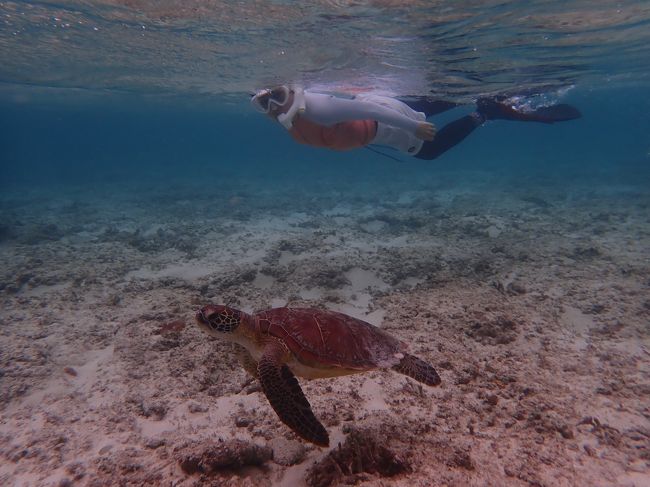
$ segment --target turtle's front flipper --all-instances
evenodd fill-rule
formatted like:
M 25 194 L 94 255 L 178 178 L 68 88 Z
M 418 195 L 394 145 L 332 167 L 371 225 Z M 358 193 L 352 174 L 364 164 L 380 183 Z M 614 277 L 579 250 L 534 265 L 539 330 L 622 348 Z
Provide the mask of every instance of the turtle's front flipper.
M 404 354 L 405 355 L 398 365 L 393 366 L 393 370 L 408 376 L 420 382 L 430 386 L 438 386 L 441 382 L 441 378 L 432 366 L 420 359 L 412 355 Z
M 258 372 L 263 391 L 279 418 L 297 434 L 304 439 L 320 446 L 329 447 L 329 439 L 327 431 L 314 415 L 309 404 L 302 391 L 298 382 L 290 370 L 284 363 L 284 357 L 287 352 L 285 348 L 275 340 L 271 340 L 266 346 L 263 354 L 258 363 Z

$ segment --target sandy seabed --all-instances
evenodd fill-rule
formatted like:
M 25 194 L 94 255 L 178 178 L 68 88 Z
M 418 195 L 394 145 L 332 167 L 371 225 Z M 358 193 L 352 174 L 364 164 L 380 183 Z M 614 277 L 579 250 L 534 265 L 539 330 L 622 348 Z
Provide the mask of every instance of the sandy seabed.
M 384 186 L 368 183 L 306 186 L 289 182 L 255 186 L 254 182 L 227 185 L 109 186 L 66 190 L 65 197 L 51 189 L 3 191 L 0 209 L 0 382 L 0 485 L 324 486 L 355 483 L 371 486 L 650 486 L 650 179 L 645 175 L 631 182 L 606 177 L 573 185 L 558 177 L 539 181 L 460 171 L 415 184 L 399 180 Z M 444 380 L 439 388 L 428 388 L 389 370 L 300 383 L 316 414 L 330 432 L 332 446 L 326 450 L 301 442 L 276 416 L 260 390 L 233 357 L 230 346 L 204 335 L 192 321 L 201 304 L 227 303 L 248 311 L 286 305 L 330 308 L 367 320 L 408 343 L 412 352 L 435 366 Z

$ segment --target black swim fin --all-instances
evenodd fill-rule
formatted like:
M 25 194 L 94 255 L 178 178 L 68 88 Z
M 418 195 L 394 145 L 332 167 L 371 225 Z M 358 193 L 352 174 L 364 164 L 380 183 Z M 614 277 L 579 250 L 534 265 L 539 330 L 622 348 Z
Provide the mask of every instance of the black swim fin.
M 576 108 L 567 104 L 558 104 L 545 107 L 541 107 L 529 113 L 531 115 L 540 119 L 540 121 L 547 123 L 551 123 L 563 121 L 567 121 L 581 118 L 581 112 Z
M 581 117 L 580 111 L 571 105 L 565 104 L 560 104 L 543 107 L 534 110 L 526 111 L 518 109 L 506 103 L 499 99 L 489 98 L 482 98 L 477 101 L 477 111 L 487 120 L 493 120 L 498 119 L 518 121 L 527 121 L 545 123 L 549 124 L 562 121 L 574 120 Z

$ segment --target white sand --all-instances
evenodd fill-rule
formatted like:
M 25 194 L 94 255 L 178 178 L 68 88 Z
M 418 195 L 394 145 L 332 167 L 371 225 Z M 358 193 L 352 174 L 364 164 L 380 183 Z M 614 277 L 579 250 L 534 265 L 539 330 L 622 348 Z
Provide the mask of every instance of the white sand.
M 277 417 L 226 346 L 205 336 L 193 323 L 193 312 L 207 302 L 226 302 L 248 311 L 283 305 L 324 307 L 364 319 L 408 343 L 412 352 L 437 367 L 444 383 L 434 390 L 391 371 L 300 383 L 315 412 L 330 433 L 332 448 L 345 441 L 348 426 L 398 432 L 386 446 L 408 462 L 412 471 L 392 478 L 369 473 L 360 484 L 408 487 L 420 485 L 650 486 L 650 282 L 648 196 L 629 198 L 628 191 L 593 194 L 592 188 L 564 188 L 571 198 L 554 198 L 563 188 L 538 188 L 534 195 L 552 204 L 547 208 L 522 200 L 518 184 L 488 190 L 479 174 L 473 191 L 470 176 L 459 174 L 458 190 L 427 191 L 394 184 L 358 200 L 321 196 L 293 187 L 281 193 L 195 201 L 179 193 L 180 204 L 132 208 L 129 197 L 103 205 L 87 197 L 94 214 L 48 214 L 46 209 L 26 207 L 6 216 L 23 221 L 15 236 L 0 245 L 3 263 L 1 301 L 2 387 L 0 484 L 5 485 L 58 485 L 65 478 L 77 485 L 304 485 L 306 472 L 329 451 L 307 445 L 303 459 L 292 467 L 269 461 L 266 467 L 224 472 L 211 480 L 184 473 L 173 453 L 187 441 L 241 438 L 264 446 L 279 438 L 302 443 Z M 30 235 L 45 220 L 56 218 L 65 238 L 29 243 Z M 186 326 L 178 332 L 161 329 L 174 321 Z M 265 198 L 273 198 L 274 210 L 265 211 Z M 458 459 L 466 452 L 473 468 Z

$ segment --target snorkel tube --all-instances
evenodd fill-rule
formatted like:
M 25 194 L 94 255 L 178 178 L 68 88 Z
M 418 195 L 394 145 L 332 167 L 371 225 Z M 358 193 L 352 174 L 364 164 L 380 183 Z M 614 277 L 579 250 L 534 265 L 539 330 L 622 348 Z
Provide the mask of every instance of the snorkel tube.
M 286 130 L 291 130 L 295 116 L 305 110 L 305 97 L 303 88 L 298 86 L 289 87 L 293 93 L 293 101 L 291 107 L 284 113 L 278 115 L 277 120 Z

